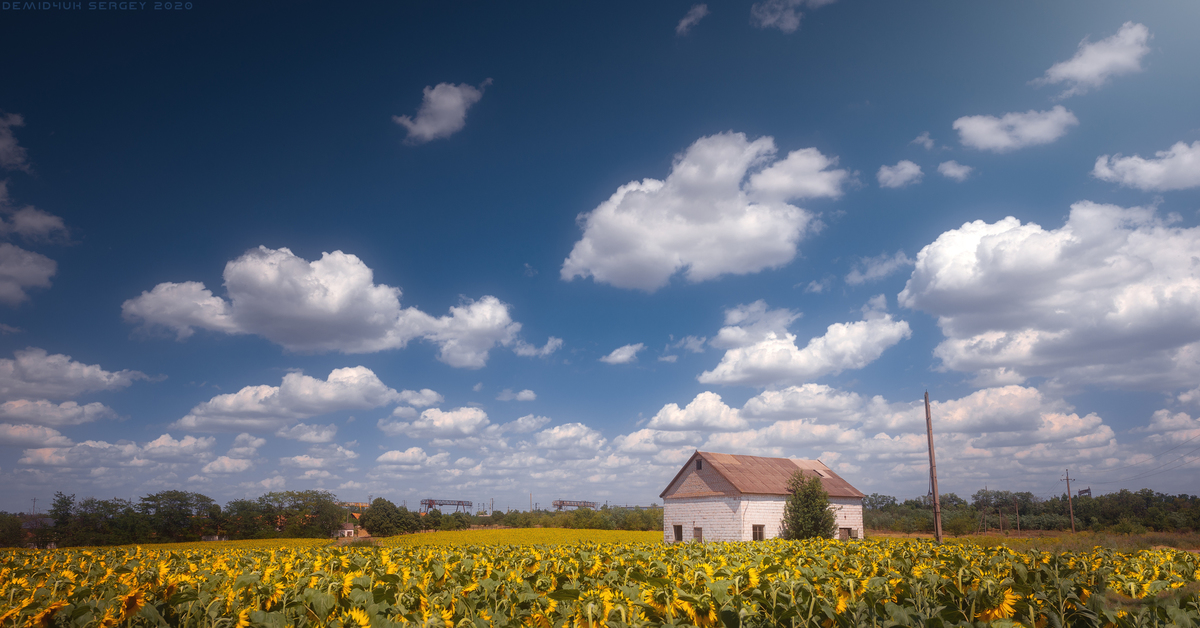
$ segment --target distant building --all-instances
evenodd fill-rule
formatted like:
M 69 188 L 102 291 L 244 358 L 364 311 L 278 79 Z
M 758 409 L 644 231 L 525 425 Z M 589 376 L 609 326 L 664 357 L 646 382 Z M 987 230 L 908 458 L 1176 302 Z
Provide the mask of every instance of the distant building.
M 818 476 L 835 512 L 838 539 L 863 538 L 863 494 L 819 461 L 737 455 L 696 451 L 659 497 L 664 500 L 664 537 L 667 542 L 696 541 L 740 541 L 763 540 L 780 536 L 785 504 L 789 495 L 787 482 L 795 471 Z
M 356 536 L 356 525 L 352 523 L 343 523 L 338 530 L 335 531 L 335 537 L 341 538 L 342 537 L 352 537 Z

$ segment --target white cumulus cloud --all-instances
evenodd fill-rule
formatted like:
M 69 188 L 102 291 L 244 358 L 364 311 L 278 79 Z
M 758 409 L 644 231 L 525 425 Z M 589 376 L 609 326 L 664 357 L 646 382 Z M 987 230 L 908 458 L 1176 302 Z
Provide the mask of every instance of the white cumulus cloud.
M 911 266 L 915 263 L 905 255 L 903 251 L 898 251 L 893 256 L 884 253 L 872 258 L 862 258 L 856 267 L 844 278 L 849 285 L 860 285 L 866 282 L 884 278 L 901 269 Z
M 916 144 L 921 146 L 928 150 L 932 150 L 935 146 L 935 141 L 931 138 L 930 134 L 927 130 L 911 141 L 910 144 Z
M 961 164 L 953 160 L 939 163 L 938 171 L 941 175 L 959 182 L 965 181 L 973 170 L 973 167 Z
M 125 320 L 172 329 L 180 340 L 190 337 L 196 327 L 226 334 L 256 334 L 296 352 L 368 353 L 400 348 L 418 337 L 440 346 L 439 360 L 458 368 L 480 368 L 486 364 L 489 351 L 497 345 L 510 346 L 519 341 L 520 323 L 512 322 L 508 305 L 489 295 L 451 307 L 449 316 L 434 317 L 415 308 L 400 308 L 400 288 L 374 283 L 373 271 L 356 256 L 336 251 L 309 263 L 286 248 L 272 249 L 259 246 L 227 264 L 223 273 L 229 300 L 215 295 L 199 282 L 163 283 L 122 304 Z
M 421 447 L 411 447 L 405 451 L 391 450 L 379 456 L 376 461 L 384 465 L 395 465 L 404 468 L 414 469 L 433 466 L 444 466 L 449 458 L 449 454 L 445 452 L 430 456 Z
M 0 399 L 41 398 L 58 399 L 74 397 L 84 393 L 125 388 L 131 385 L 133 381 L 147 378 L 144 373 L 130 370 L 106 371 L 98 365 L 89 365 L 73 360 L 70 356 L 62 354 L 49 354 L 45 349 L 31 347 L 14 352 L 14 359 L 0 359 Z
M 568 423 L 538 432 L 535 436 L 537 446 L 546 450 L 547 457 L 565 459 L 576 459 L 594 456 L 608 441 L 597 431 L 581 423 Z
M 399 399 L 403 402 L 415 407 L 425 407 L 439 404 L 444 401 L 444 397 L 431 389 L 426 388 L 419 391 L 405 390 L 399 393 Z
M 13 127 L 24 127 L 24 118 L 19 114 L 12 113 L 8 114 L 0 113 L 0 168 L 30 172 L 26 151 L 24 147 L 20 146 L 13 132 Z
M 1025 147 L 1051 143 L 1064 135 L 1070 127 L 1078 125 L 1078 120 L 1074 114 L 1059 104 L 1050 110 L 1007 113 L 999 118 L 987 115 L 965 116 L 954 121 L 953 128 L 959 132 L 960 141 L 964 146 L 1001 153 Z
M 702 19 L 709 14 L 709 10 L 706 4 L 696 4 L 691 7 L 685 16 L 681 19 L 676 28 L 676 35 L 685 35 Z
M 94 421 L 100 419 L 115 418 L 116 414 L 113 410 L 97 402 L 81 405 L 73 401 L 68 401 L 57 404 L 46 400 L 34 400 L 18 399 L 0 403 L 0 419 L 49 426 L 58 426 L 77 425 Z
M 923 176 L 920 166 L 910 160 L 902 160 L 894 166 L 882 165 L 877 173 L 877 179 L 881 187 L 890 188 L 901 188 L 919 182 Z
M 881 294 L 863 307 L 864 320 L 851 323 L 836 323 L 829 326 L 824 335 L 810 339 L 804 348 L 797 347 L 795 335 L 779 329 L 766 332 L 765 337 L 753 343 L 727 350 L 721 361 L 713 370 L 702 373 L 698 378 L 701 383 L 722 384 L 737 384 L 762 387 L 802 383 L 829 374 L 837 374 L 845 370 L 862 368 L 876 359 L 888 348 L 911 335 L 908 322 L 894 320 L 884 309 L 886 305 Z
M 1135 155 L 1126 157 L 1119 154 L 1099 156 L 1095 164 L 1092 175 L 1102 180 L 1119 183 L 1123 186 L 1136 188 L 1147 191 L 1164 191 L 1188 189 L 1200 186 L 1200 140 L 1189 145 L 1183 142 L 1178 142 L 1165 151 L 1157 151 L 1154 158 L 1148 159 Z
M 63 242 L 68 240 L 68 231 L 62 218 L 29 205 L 18 208 L 11 200 L 7 188 L 8 180 L 0 180 L 0 235 L 7 236 L 16 235 L 30 241 L 41 242 Z
M 738 411 L 726 405 L 718 394 L 710 392 L 702 392 L 682 409 L 676 403 L 670 403 L 662 407 L 647 425 L 647 429 L 674 431 L 696 430 L 715 431 L 733 431 L 747 428 L 747 424 L 739 415 Z
M 252 461 L 245 459 L 231 458 L 227 456 L 221 456 L 207 464 L 202 468 L 202 472 L 207 473 L 223 473 L 223 474 L 244 472 L 253 467 Z
M 637 353 L 645 348 L 644 343 L 637 343 L 622 346 L 615 349 L 609 354 L 600 358 L 600 361 L 610 364 L 627 364 L 637 361 Z
M 435 408 L 426 409 L 415 421 L 409 422 L 380 419 L 376 424 L 386 435 L 407 435 L 414 438 L 435 438 L 450 439 L 474 436 L 490 424 L 487 414 L 482 409 L 474 407 L 463 407 L 445 411 Z
M 547 417 L 529 414 L 501 426 L 503 431 L 507 432 L 520 434 L 533 432 L 547 424 L 551 420 Z
M 74 444 L 71 440 L 56 430 L 48 427 L 23 424 L 14 424 L 0 423 L 0 444 L 37 448 L 54 447 L 69 447 Z
M 467 110 L 482 98 L 484 89 L 492 83 L 491 79 L 487 79 L 478 87 L 466 84 L 441 83 L 435 86 L 424 87 L 422 104 L 416 115 L 415 119 L 409 116 L 393 116 L 393 121 L 408 130 L 407 144 L 420 144 L 436 139 L 446 138 L 464 128 Z
M 1152 36 L 1145 25 L 1126 21 L 1115 35 L 1090 44 L 1086 38 L 1079 45 L 1079 49 L 1071 59 L 1057 63 L 1048 69 L 1043 76 L 1032 82 L 1039 85 L 1065 83 L 1070 87 L 1058 95 L 1059 99 L 1085 93 L 1090 89 L 1101 87 L 1110 77 L 1142 71 L 1141 59 L 1151 51 L 1147 43 Z
M 751 24 L 759 28 L 775 28 L 785 33 L 792 33 L 798 30 L 803 14 L 800 9 L 807 7 L 813 9 L 829 4 L 836 0 L 764 0 L 751 6 Z
M 550 336 L 544 346 L 540 347 L 518 340 L 513 346 L 514 353 L 523 357 L 545 357 L 553 353 L 563 346 L 563 340 L 554 336 Z
M 369 409 L 399 402 L 399 393 L 383 384 L 369 368 L 360 366 L 334 369 L 325 380 L 294 372 L 285 375 L 280 386 L 259 385 L 245 387 L 238 392 L 219 395 L 194 407 L 188 414 L 173 425 L 184 429 L 203 431 L 262 431 L 279 429 L 300 420 L 334 412 L 353 409 Z
M 41 254 L 26 250 L 10 243 L 0 243 L 0 302 L 10 306 L 15 306 L 29 299 L 26 288 L 45 288 L 51 285 L 50 279 L 57 271 L 57 263 Z
M 994 223 L 975 221 L 944 233 L 920 251 L 914 271 L 899 298 L 901 305 L 934 314 L 946 339 L 934 351 L 946 368 L 975 374 L 978 385 L 1014 384 L 1036 375 L 1064 385 L 1096 384 L 1151 389 L 1192 388 L 1200 374 L 1200 228 L 1175 227 L 1158 218 L 1153 208 L 1125 208 L 1082 201 L 1073 205 L 1064 226 L 1050 230 L 1009 217 Z
M 531 401 L 536 400 L 537 396 L 535 392 L 529 389 L 525 389 L 514 393 L 511 389 L 505 389 L 495 398 L 502 401 L 510 401 L 514 400 L 519 401 Z
M 275 432 L 275 435 L 288 439 L 312 443 L 327 443 L 332 441 L 336 435 L 337 431 L 337 426 L 332 424 L 328 425 L 311 425 L 303 423 L 298 423 L 292 426 L 281 428 Z
M 773 139 L 767 136 L 750 142 L 744 134 L 730 132 L 701 138 L 676 158 L 666 180 L 646 179 L 626 184 L 594 210 L 577 217 L 584 232 L 561 267 L 562 280 L 591 276 L 597 282 L 652 292 L 666 285 L 674 274 L 681 271 L 689 282 L 700 282 L 728 274 L 746 274 L 780 266 L 795 258 L 798 241 L 820 225 L 811 213 L 785 201 L 799 198 L 840 195 L 847 171 L 826 169 L 835 162 L 812 149 L 792 152 L 786 159 L 770 163 L 776 151 Z

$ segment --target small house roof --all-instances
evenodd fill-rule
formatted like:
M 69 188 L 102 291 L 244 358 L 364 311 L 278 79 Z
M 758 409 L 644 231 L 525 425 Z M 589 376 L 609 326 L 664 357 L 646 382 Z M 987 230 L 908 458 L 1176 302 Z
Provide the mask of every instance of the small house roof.
M 815 474 L 821 479 L 822 486 L 830 497 L 861 498 L 865 495 L 818 460 L 807 460 L 784 458 L 774 458 L 696 451 L 659 497 L 665 498 L 672 486 L 676 484 L 697 458 L 703 459 L 710 468 L 721 475 L 738 491 L 743 494 L 788 495 L 787 482 L 795 471 L 800 470 L 807 476 Z

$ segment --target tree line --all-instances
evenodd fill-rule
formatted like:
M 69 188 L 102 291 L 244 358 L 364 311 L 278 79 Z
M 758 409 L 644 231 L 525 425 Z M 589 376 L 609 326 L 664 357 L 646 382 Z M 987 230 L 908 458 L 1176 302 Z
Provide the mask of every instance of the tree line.
M 596 510 L 584 509 L 565 511 L 494 511 L 488 515 L 471 515 L 463 512 L 442 513 L 436 508 L 423 515 L 399 506 L 384 498 L 376 498 L 362 514 L 359 523 L 373 536 L 389 536 L 426 530 L 455 530 L 477 525 L 497 525 L 520 528 L 528 528 L 537 526 L 582 529 L 629 530 L 662 530 L 663 512 L 661 508 L 630 508 L 605 505 Z
M 953 493 L 940 495 L 943 530 L 952 535 L 968 534 L 977 531 L 1017 529 L 1018 523 L 1021 530 L 1071 530 L 1071 508 L 1074 512 L 1075 529 L 1121 533 L 1188 531 L 1200 530 L 1200 497 L 1185 494 L 1171 495 L 1144 489 L 1135 492 L 1124 489 L 1108 494 L 1074 497 L 1069 504 L 1066 494 L 1043 500 L 1028 492 L 1015 492 L 985 489 L 973 493 L 970 502 Z M 869 529 L 905 532 L 933 532 L 933 507 L 929 497 L 900 501 L 893 497 L 876 493 L 864 498 L 864 524 Z
M 59 547 L 199 541 L 203 537 L 239 539 L 302 537 L 316 538 L 329 537 L 347 520 L 348 512 L 338 505 L 332 492 L 317 490 L 271 492 L 254 499 L 235 499 L 222 507 L 209 497 L 198 493 L 175 490 L 167 490 L 142 497 L 137 502 L 117 498 L 105 500 L 89 497 L 80 500 L 57 491 L 50 507 L 43 517 L 0 512 L 0 546 L 21 546 L 33 543 L 42 548 L 53 542 Z

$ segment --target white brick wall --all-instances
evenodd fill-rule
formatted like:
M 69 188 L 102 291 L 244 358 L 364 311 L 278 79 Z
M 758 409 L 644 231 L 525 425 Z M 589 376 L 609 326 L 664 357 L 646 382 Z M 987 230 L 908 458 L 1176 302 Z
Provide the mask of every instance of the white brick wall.
M 861 498 L 842 498 L 830 497 L 829 500 L 835 511 L 835 520 L 838 528 L 850 528 L 857 531 L 857 538 L 864 539 L 863 507 Z
M 690 541 L 693 537 L 693 528 L 702 527 L 705 541 L 748 541 L 752 539 L 752 525 L 764 525 L 764 538 L 775 538 L 779 536 L 786 498 L 782 496 L 766 495 L 743 495 L 739 497 L 700 497 L 668 498 L 664 500 L 664 540 L 669 543 L 674 541 L 673 525 L 683 525 L 683 541 Z M 847 527 L 857 530 L 857 538 L 863 538 L 862 499 L 854 498 L 830 498 L 831 506 L 835 511 L 835 519 L 839 528 Z

